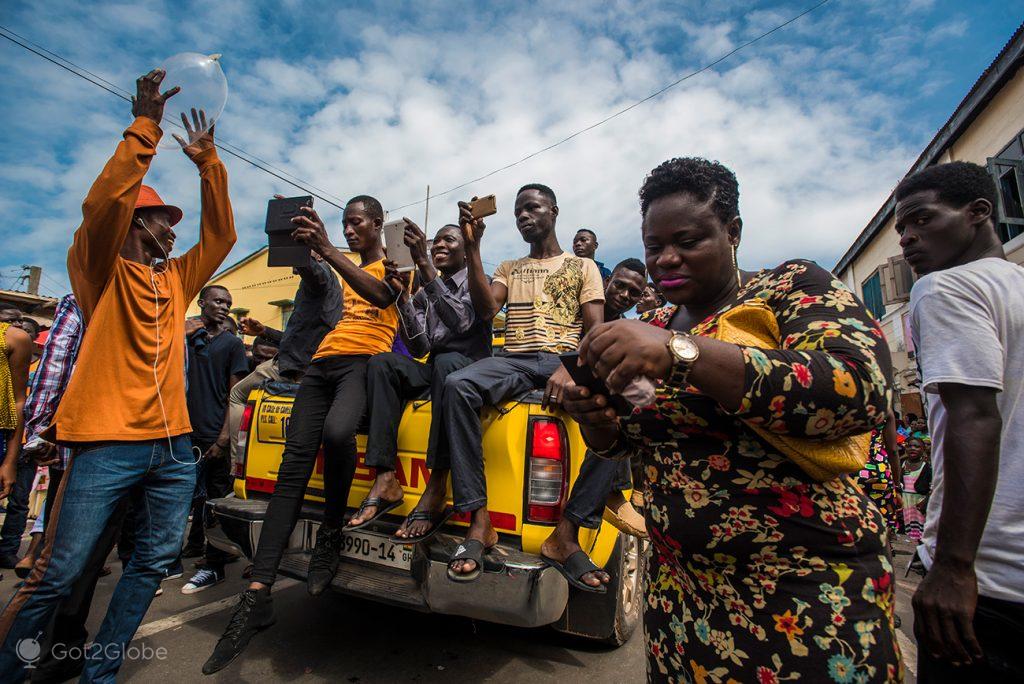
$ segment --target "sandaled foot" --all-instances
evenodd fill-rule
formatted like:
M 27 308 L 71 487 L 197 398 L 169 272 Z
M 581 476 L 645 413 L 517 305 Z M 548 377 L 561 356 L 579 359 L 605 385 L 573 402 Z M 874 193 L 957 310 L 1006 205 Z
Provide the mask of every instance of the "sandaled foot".
M 481 535 L 474 532 L 472 529 L 454 553 L 448 567 L 449 578 L 459 582 L 460 577 L 469 581 L 470 577 L 474 579 L 482 572 L 482 557 L 483 553 L 496 545 L 498 541 L 498 534 L 493 528 L 489 528 Z
M 370 490 L 357 511 L 345 525 L 346 529 L 355 529 L 365 525 L 401 504 L 404 493 L 393 472 L 389 471 L 378 474 Z
M 542 560 L 559 570 L 568 579 L 567 571 L 573 575 L 570 584 L 589 591 L 605 592 L 605 585 L 612 579 L 607 572 L 593 564 L 588 555 L 579 547 L 578 543 L 558 539 L 555 532 L 542 544 L 540 553 Z M 572 558 L 573 567 L 569 567 Z
M 597 567 L 584 551 L 580 550 L 575 552 L 563 561 L 548 557 L 542 552 L 541 559 L 548 565 L 563 575 L 570 585 L 587 592 L 598 593 L 606 593 L 608 589 L 604 586 L 608 579 L 599 579 L 603 576 L 610 579 L 606 572 Z
M 441 511 L 414 510 L 406 517 L 401 526 L 392 537 L 391 541 L 398 543 L 411 544 L 424 542 L 431 538 L 454 514 L 454 509 L 446 506 Z

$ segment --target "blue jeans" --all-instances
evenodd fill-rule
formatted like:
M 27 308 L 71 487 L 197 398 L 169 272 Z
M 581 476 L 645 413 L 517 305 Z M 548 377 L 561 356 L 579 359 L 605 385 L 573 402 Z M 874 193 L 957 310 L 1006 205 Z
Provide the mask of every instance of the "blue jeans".
M 36 471 L 35 460 L 19 458 L 15 483 L 7 500 L 6 516 L 0 531 L 0 555 L 17 555 L 26 528 L 29 498 Z
M 83 682 L 114 682 L 125 651 L 149 607 L 167 566 L 174 561 L 180 551 L 195 480 L 195 466 L 188 435 L 172 439 L 173 455 L 166 439 L 142 442 L 105 443 L 76 452 L 62 483 L 48 526 L 53 532 L 31 575 L 0 616 L 0 681 L 19 681 L 27 662 L 16 651 L 20 641 L 37 639 L 47 625 L 61 599 L 70 592 L 120 500 L 133 488 L 139 506 L 136 512 L 136 548 L 112 595 L 103 624 L 86 654 L 86 666 L 82 676 Z M 22 645 L 21 654 L 34 652 Z

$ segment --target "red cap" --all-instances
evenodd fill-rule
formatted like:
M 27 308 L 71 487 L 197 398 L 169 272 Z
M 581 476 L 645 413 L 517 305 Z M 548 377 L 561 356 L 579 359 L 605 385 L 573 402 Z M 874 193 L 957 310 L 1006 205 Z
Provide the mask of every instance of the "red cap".
M 170 225 L 173 226 L 179 222 L 183 217 L 183 213 L 181 209 L 175 206 L 165 204 L 157 193 L 152 187 L 145 185 L 141 185 L 138 197 L 136 202 L 135 209 L 148 208 L 161 208 L 166 210 L 170 215 Z

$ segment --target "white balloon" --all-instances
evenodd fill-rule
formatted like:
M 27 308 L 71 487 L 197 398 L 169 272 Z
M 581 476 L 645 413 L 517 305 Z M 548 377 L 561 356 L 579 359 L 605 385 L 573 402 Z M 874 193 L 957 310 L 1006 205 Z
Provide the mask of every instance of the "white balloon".
M 162 92 L 179 85 L 182 90 L 167 100 L 160 125 L 164 133 L 159 145 L 165 148 L 181 148 L 171 134 L 177 134 L 187 141 L 188 137 L 182 125 L 181 117 L 184 112 L 191 126 L 193 121 L 191 111 L 205 111 L 207 130 L 220 117 L 226 102 L 228 93 L 227 82 L 219 63 L 220 54 L 208 55 L 192 52 L 176 54 L 160 66 L 166 73 L 160 87 Z

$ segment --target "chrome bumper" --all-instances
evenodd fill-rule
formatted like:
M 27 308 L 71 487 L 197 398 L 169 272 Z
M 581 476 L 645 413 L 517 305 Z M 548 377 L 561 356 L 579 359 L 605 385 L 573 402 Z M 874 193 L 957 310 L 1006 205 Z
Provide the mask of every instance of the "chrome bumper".
M 343 593 L 422 611 L 456 615 L 519 627 L 538 627 L 556 622 L 564 613 L 568 599 L 568 585 L 562 576 L 544 564 L 538 557 L 500 543 L 489 554 L 500 561 L 501 568 L 485 572 L 474 582 L 460 583 L 447 579 L 447 561 L 462 538 L 441 532 L 428 543 L 415 546 L 410 571 L 344 559 L 331 587 Z M 226 498 L 208 501 L 207 505 L 218 524 L 206 530 L 208 539 L 216 548 L 252 559 L 257 547 L 267 504 L 267 500 Z M 282 574 L 304 580 L 319 521 L 319 510 L 305 505 L 279 569 Z M 397 526 L 385 522 L 364 532 L 390 535 Z

